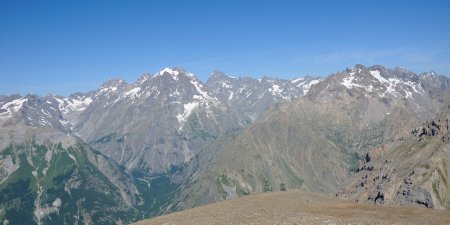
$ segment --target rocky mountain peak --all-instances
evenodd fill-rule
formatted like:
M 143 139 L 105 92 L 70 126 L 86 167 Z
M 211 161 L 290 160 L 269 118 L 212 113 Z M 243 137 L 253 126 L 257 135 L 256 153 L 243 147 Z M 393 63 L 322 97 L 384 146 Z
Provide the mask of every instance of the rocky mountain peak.
M 382 71 L 387 70 L 385 69 L 387 68 L 382 65 L 372 65 L 374 66 L 370 66 L 366 69 L 371 70 L 375 70 Z
M 100 95 L 108 94 L 112 92 L 117 92 L 121 90 L 125 87 L 127 86 L 127 82 L 123 79 L 112 79 L 103 83 L 97 90 L 97 94 Z
M 3 97 L 0 101 L 0 120 L 6 120 L 14 116 L 18 111 L 22 109 L 23 105 L 29 100 L 28 97 L 32 97 L 34 96 L 30 95 L 23 97 L 17 94 L 18 95 L 14 95 Z
M 193 73 L 188 72 L 183 69 L 179 67 L 175 67 L 171 68 L 165 68 L 155 74 L 154 76 L 169 76 L 173 78 L 174 80 L 178 80 L 179 76 L 184 76 L 188 77 L 192 79 L 196 77 L 192 74 Z
M 389 96 L 394 97 L 414 98 L 418 93 L 423 95 L 424 91 L 421 85 L 418 81 L 418 76 L 411 72 L 400 68 L 388 69 L 382 66 L 378 65 L 367 67 L 357 64 L 354 68 L 348 69 L 335 75 L 332 79 L 339 83 L 347 89 L 350 90 L 358 90 L 368 94 L 375 94 L 381 97 Z
M 365 65 L 361 64 L 355 64 L 354 69 L 361 69 L 362 70 L 367 69 Z
M 219 70 L 216 70 L 212 72 L 210 76 L 211 77 L 220 77 L 225 76 L 227 75 L 223 72 Z
M 123 86 L 127 85 L 127 83 L 124 79 L 120 78 L 116 78 L 118 79 L 112 79 L 108 80 L 101 85 L 100 88 L 105 88 L 112 87 Z
M 439 82 L 439 75 L 433 71 L 428 71 L 430 72 L 426 72 L 422 73 L 419 75 L 420 79 L 426 82 L 428 82 L 432 84 L 438 84 Z
M 428 72 L 427 72 L 423 74 L 424 76 L 433 77 L 437 77 L 437 73 L 433 72 L 435 71 L 430 71 Z
M 396 72 L 397 73 L 410 74 L 414 73 L 413 72 L 403 67 L 397 66 L 393 68 L 392 71 Z
M 235 79 L 237 78 L 228 75 L 221 71 L 217 70 L 213 72 L 212 72 L 209 78 L 208 77 L 208 81 L 211 80 L 229 79 Z
M 145 74 L 141 75 L 137 82 L 138 84 L 142 84 L 151 79 L 152 75 L 148 73 L 143 73 Z

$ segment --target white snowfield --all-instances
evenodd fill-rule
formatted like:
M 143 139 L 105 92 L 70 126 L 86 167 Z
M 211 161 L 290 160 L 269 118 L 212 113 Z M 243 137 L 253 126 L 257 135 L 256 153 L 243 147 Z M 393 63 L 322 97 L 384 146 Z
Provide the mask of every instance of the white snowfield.
M 22 107 L 24 103 L 28 101 L 28 99 L 26 98 L 21 98 L 17 99 L 14 99 L 13 101 L 5 103 L 0 107 L 0 109 L 3 109 L 0 112 L 0 119 L 7 119 L 12 117 L 14 113 L 18 112 Z M 2 111 L 4 112 L 1 112 Z
M 423 95 L 424 91 L 420 84 L 413 82 L 409 80 L 404 80 L 397 78 L 386 78 L 382 76 L 379 70 L 369 71 L 373 78 L 373 84 L 368 85 L 364 85 L 357 82 L 357 77 L 361 71 L 358 71 L 358 73 L 353 69 L 349 74 L 349 75 L 343 78 L 341 84 L 350 89 L 355 88 L 359 88 L 371 93 L 377 93 L 381 98 L 387 95 L 391 95 L 395 97 L 399 96 L 403 96 L 407 98 L 414 98 L 415 94 L 419 94 Z M 374 88 L 374 85 L 380 85 L 385 88 Z

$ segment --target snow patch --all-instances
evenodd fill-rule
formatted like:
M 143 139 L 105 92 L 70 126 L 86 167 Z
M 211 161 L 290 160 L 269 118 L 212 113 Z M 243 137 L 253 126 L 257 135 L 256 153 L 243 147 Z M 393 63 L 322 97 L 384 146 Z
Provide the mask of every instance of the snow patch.
M 101 89 L 100 88 L 99 94 L 114 92 L 116 92 L 118 88 L 114 86 L 110 86 L 112 87 L 105 87 Z
M 349 89 L 352 89 L 354 87 L 362 87 L 361 85 L 354 83 L 353 84 L 353 80 L 356 78 L 352 75 L 349 76 L 344 78 L 342 84 L 343 85 Z
M 142 75 L 138 81 L 139 84 L 142 84 L 151 78 L 150 77 L 148 74 L 144 74 L 143 77 Z
M 246 93 L 248 94 L 244 97 L 247 98 L 254 92 L 250 91 Z M 282 97 L 284 97 L 283 95 Z
M 387 79 L 381 76 L 379 71 L 369 71 L 372 76 L 383 85 L 386 87 L 386 91 L 379 96 L 383 97 L 387 94 L 392 94 L 390 95 L 396 96 L 400 94 L 394 89 L 399 85 L 405 85 L 400 87 L 402 87 L 406 86 L 406 90 L 404 90 L 406 99 L 407 98 L 413 98 L 413 94 L 416 93 L 423 94 L 424 92 L 423 88 L 418 84 L 415 83 L 411 81 L 403 81 L 397 78 L 389 78 Z M 412 90 L 413 92 L 410 91 Z
M 124 92 L 124 97 L 128 97 L 132 98 L 132 99 L 140 96 L 139 93 L 139 92 L 141 89 L 140 87 L 136 87 L 128 91 Z
M 389 81 L 385 78 L 381 76 L 379 71 L 369 71 L 372 76 L 381 83 L 388 83 Z
M 67 104 L 66 107 L 66 109 L 68 109 L 72 111 L 83 111 L 93 102 L 91 98 L 89 97 L 83 97 L 85 98 L 73 99 L 65 99 Z
M 232 100 L 234 96 L 234 92 L 231 92 L 228 98 L 228 100 Z
M 273 94 L 271 95 L 278 95 L 284 90 L 280 89 L 280 86 L 275 84 L 273 85 L 272 86 L 272 87 L 267 90 L 269 91 Z
M 267 89 L 265 92 L 258 97 L 258 99 L 260 99 L 267 93 Z
M 6 119 L 12 117 L 12 115 L 20 110 L 25 102 L 29 101 L 28 100 L 27 98 L 19 98 L 21 99 L 16 99 L 3 105 L 1 108 L 4 112 L 0 113 L 0 119 Z
M 202 97 L 198 99 L 201 100 L 208 105 L 206 106 L 209 107 L 209 103 L 213 103 L 215 105 L 219 103 L 219 102 L 217 99 L 210 96 L 209 95 L 206 91 L 203 90 L 203 88 L 202 84 L 197 81 L 198 80 L 193 79 L 189 81 L 191 82 L 191 83 L 195 88 L 196 90 L 201 96 Z
M 59 110 L 63 113 L 66 113 L 63 111 L 65 107 L 64 108 L 65 102 L 63 99 L 55 98 L 57 97 L 53 98 L 58 102 L 58 106 Z
M 223 81 L 221 82 L 223 87 L 229 89 L 227 88 L 231 88 L 231 85 L 227 84 L 227 83 Z
M 309 91 L 312 85 L 318 84 L 321 80 L 322 79 L 318 79 L 316 80 L 312 80 L 308 83 L 306 84 L 302 84 L 303 94 L 306 95 Z
M 91 97 L 85 97 L 69 98 L 65 98 L 61 99 L 55 97 L 54 99 L 59 103 L 58 107 L 60 111 L 64 114 L 66 114 L 73 111 L 79 111 L 77 112 L 84 111 L 93 101 Z
M 198 107 L 199 103 L 200 102 L 189 102 L 191 103 L 184 104 L 184 109 L 183 113 L 176 116 L 176 117 L 179 122 L 180 123 L 184 123 L 191 114 L 193 110 L 197 107 Z
M 194 86 L 198 93 L 199 93 L 206 99 L 212 98 L 207 94 L 208 93 L 202 90 L 202 86 L 199 82 L 191 80 L 192 81 L 190 81 L 193 86 Z
M 425 92 L 421 85 L 416 83 L 413 83 L 412 81 L 408 81 L 404 83 L 409 86 L 410 86 L 415 93 L 424 94 Z
M 299 78 L 291 80 L 291 83 L 295 84 L 296 83 L 300 81 L 302 81 L 306 78 Z
M 155 75 L 163 76 L 161 75 L 167 74 L 171 75 L 171 76 L 174 80 L 178 80 L 178 76 L 180 73 L 179 71 L 171 69 L 172 68 L 164 68 L 164 69 L 160 71 Z M 191 76 L 193 75 L 189 74 L 187 74 Z
M 283 89 L 281 89 L 279 85 L 275 84 L 273 84 L 271 88 L 268 89 L 268 91 L 272 93 L 272 96 L 278 96 L 286 100 L 291 99 L 287 96 L 285 96 L 281 93 L 285 90 Z M 251 90 L 249 94 L 247 94 L 246 98 L 250 96 L 252 94 Z M 276 81 L 272 81 L 270 82 L 274 82 Z
M 182 94 L 177 90 L 179 89 L 175 89 L 175 92 L 169 94 L 170 97 L 176 96 L 180 96 Z

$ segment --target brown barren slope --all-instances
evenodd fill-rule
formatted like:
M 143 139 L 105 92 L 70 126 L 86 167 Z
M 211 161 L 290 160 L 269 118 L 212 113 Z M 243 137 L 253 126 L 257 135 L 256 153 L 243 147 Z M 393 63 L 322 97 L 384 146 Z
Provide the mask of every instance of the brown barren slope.
M 359 224 L 434 224 L 438 225 L 450 224 L 450 212 L 442 210 L 424 209 L 412 208 L 393 206 L 382 206 L 376 205 L 360 204 L 327 196 L 322 194 L 300 191 L 291 191 L 287 192 L 261 193 L 199 207 L 154 218 L 136 223 L 136 225 L 144 225 L 163 224 L 167 225 L 176 224 L 198 225 L 203 224 L 252 224 L 256 225 L 263 224 L 306 224 L 310 225 L 319 224 L 340 225 Z

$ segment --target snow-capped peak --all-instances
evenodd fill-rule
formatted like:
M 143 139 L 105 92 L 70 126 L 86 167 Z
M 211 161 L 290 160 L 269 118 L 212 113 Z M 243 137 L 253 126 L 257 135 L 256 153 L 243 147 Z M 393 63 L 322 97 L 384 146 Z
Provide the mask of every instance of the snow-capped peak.
M 308 82 L 304 82 L 301 84 L 299 84 L 299 87 L 302 87 L 303 91 L 303 94 L 306 95 L 309 91 L 312 85 L 318 84 L 318 83 L 322 81 L 322 79 L 315 79 L 313 80 L 312 80 Z
M 134 98 L 139 97 L 139 91 L 142 89 L 139 87 L 135 87 L 131 89 L 125 92 L 124 91 L 124 96 L 127 97 L 129 97 Z
M 162 70 L 156 73 L 155 76 L 157 76 L 170 75 L 174 80 L 178 80 L 179 76 L 183 74 L 191 78 L 193 78 L 195 77 L 194 74 L 187 72 L 180 68 L 176 67 L 174 68 L 165 68 Z
M 126 81 L 123 79 L 112 79 L 114 80 L 109 80 L 102 84 L 98 90 L 97 91 L 98 94 L 103 94 L 101 95 L 107 94 L 107 95 L 112 92 L 117 92 L 119 88 L 119 87 L 123 87 L 127 85 Z
M 423 90 L 420 84 L 410 79 L 416 75 L 411 75 L 409 71 L 405 70 L 401 74 L 399 68 L 395 71 L 391 70 L 387 70 L 381 66 L 374 66 L 366 68 L 366 67 L 360 65 L 355 68 L 347 70 L 343 75 L 341 83 L 344 86 L 349 89 L 355 88 L 370 93 L 375 93 L 382 97 L 386 96 L 387 94 L 395 97 L 398 96 L 402 96 L 408 98 L 413 98 L 415 94 L 423 94 Z
M 151 75 L 147 73 L 144 74 L 139 78 L 137 82 L 138 84 L 142 84 L 146 82 L 147 80 L 151 79 Z
M 75 111 L 78 112 L 84 111 L 93 101 L 91 97 L 87 96 L 77 96 L 73 97 L 67 98 L 62 98 L 54 97 L 54 99 L 58 102 L 60 111 L 64 114 Z
M 11 117 L 12 117 L 13 114 L 19 111 L 22 107 L 24 103 L 28 101 L 28 98 L 22 97 L 20 97 L 20 98 L 12 100 L 12 101 L 4 103 L 0 108 L 0 119 L 7 119 Z
M 389 83 L 389 80 L 388 80 L 380 75 L 380 71 L 376 70 L 374 71 L 369 71 L 369 72 L 375 79 L 381 83 Z
M 172 74 L 170 75 L 178 76 L 179 72 L 170 68 L 165 68 L 157 73 L 160 75 L 163 75 L 165 73 Z
M 437 75 L 434 71 L 431 71 L 423 73 L 422 72 L 421 76 L 427 78 L 433 78 L 437 77 Z
M 217 70 L 213 72 L 212 72 L 209 79 L 214 78 L 218 78 L 233 79 L 237 79 L 236 77 L 232 76 L 229 75 L 222 72 L 222 71 Z

